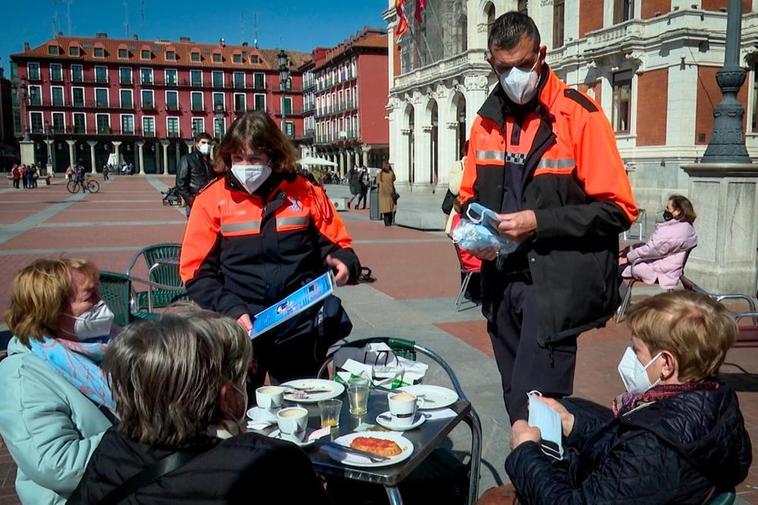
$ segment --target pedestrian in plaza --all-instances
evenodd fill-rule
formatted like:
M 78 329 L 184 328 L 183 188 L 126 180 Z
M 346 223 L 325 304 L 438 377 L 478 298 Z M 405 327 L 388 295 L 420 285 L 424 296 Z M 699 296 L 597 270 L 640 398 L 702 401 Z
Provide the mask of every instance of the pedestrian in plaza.
M 27 175 L 29 171 L 27 166 L 26 164 L 22 164 L 20 169 L 21 181 L 24 189 L 28 189 L 29 187 L 28 179 L 28 175 Z
M 361 268 L 345 226 L 324 190 L 295 173 L 296 150 L 267 113 L 249 112 L 240 116 L 231 126 L 218 148 L 216 169 L 224 175 L 197 194 L 183 238 L 180 262 L 180 274 L 190 297 L 202 307 L 219 312 L 235 319 L 248 333 L 252 328 L 254 315 L 279 301 L 318 276 L 332 270 L 337 286 L 357 281 Z M 249 375 L 248 392 L 263 384 L 266 372 L 275 383 L 297 378 L 315 376 L 331 344 L 349 334 L 352 327 L 338 297 L 331 296 L 255 338 L 253 342 L 256 369 Z
M 542 451 L 542 431 L 520 419 L 513 425 L 511 433 L 512 452 L 507 457 L 505 467 L 512 484 L 486 491 L 476 505 L 512 505 L 516 494 L 519 505 L 552 504 L 709 504 L 714 495 L 735 489 L 747 476 L 752 460 L 751 444 L 734 389 L 715 378 L 738 332 L 733 313 L 706 295 L 685 291 L 674 291 L 647 298 L 633 307 L 626 319 L 632 331 L 631 344 L 626 350 L 618 367 L 626 392 L 613 401 L 611 410 L 573 399 L 545 400 L 560 416 L 565 460 L 559 463 Z
M 113 314 L 98 296 L 98 268 L 85 260 L 69 259 L 37 259 L 16 274 L 10 290 L 10 303 L 4 319 L 13 335 L 8 345 L 7 356 L 0 363 L 0 382 L 4 391 L 0 395 L 0 434 L 18 468 L 15 484 L 18 497 L 23 504 L 63 504 L 76 487 L 90 457 L 113 420 L 112 410 L 114 406 L 107 378 L 99 366 L 109 338 L 117 329 L 112 325 Z
M 166 314 L 159 320 L 129 325 L 105 354 L 104 367 L 110 377 L 120 423 L 105 433 L 68 504 L 130 503 L 151 504 L 182 503 L 224 504 L 275 503 L 329 504 L 329 500 L 307 456 L 296 445 L 253 432 L 245 433 L 244 427 L 247 399 L 244 388 L 252 353 L 250 339 L 234 320 L 209 311 Z
M 86 185 L 86 173 L 81 158 L 76 165 L 74 169 L 74 181 L 79 185 L 82 192 L 85 193 L 87 192 Z
M 18 165 L 14 163 L 14 164 L 11 171 L 12 180 L 13 184 L 13 188 L 18 189 L 19 189 L 19 185 L 21 177 L 21 171 Z
M 103 180 L 109 180 L 109 175 L 110 169 L 108 164 L 105 164 L 103 167 L 102 173 L 103 177 Z
M 506 12 L 493 23 L 488 38 L 488 61 L 500 81 L 479 110 L 471 130 L 460 194 L 464 215 L 468 205 L 475 201 L 497 212 L 499 234 L 521 245 L 507 257 L 498 257 L 494 248 L 474 252 L 482 261 L 482 307 L 501 377 L 504 400 L 511 422 L 527 419 L 527 392 L 536 389 L 549 396 L 565 396 L 572 392 L 576 353 L 576 337 L 583 331 L 603 325 L 618 306 L 618 234 L 630 227 L 638 212 L 610 124 L 597 103 L 582 93 L 567 86 L 545 63 L 546 50 L 533 19 L 518 12 Z
M 379 201 L 379 211 L 383 218 L 384 226 L 392 226 L 394 219 L 398 195 L 395 189 L 394 182 L 396 179 L 395 174 L 389 162 L 385 161 L 377 176 L 378 193 Z
M 208 134 L 204 132 L 195 135 L 195 149 L 190 153 L 181 158 L 176 174 L 175 184 L 178 191 L 185 203 L 186 215 L 189 217 L 194 200 L 199 191 L 207 185 L 215 176 L 212 167 L 210 157 L 210 144 L 212 137 Z
M 65 173 L 65 175 L 67 179 L 67 181 L 69 181 L 73 180 L 73 177 L 75 173 L 72 165 L 69 165 L 66 170 Z
M 367 196 L 370 182 L 369 175 L 367 167 L 363 166 L 359 172 L 359 179 L 360 193 L 355 209 L 358 209 L 362 200 L 363 204 L 362 209 L 366 210 L 367 200 Z
M 35 164 L 31 166 L 29 173 L 29 181 L 30 187 L 35 190 L 38 186 L 37 181 L 39 177 L 39 172 L 38 168 L 36 164 Z
M 351 198 L 347 201 L 347 208 L 350 209 L 352 204 L 357 200 L 359 201 L 360 197 L 360 175 L 359 170 L 355 167 L 351 167 L 348 173 L 348 179 L 349 189 L 351 194 Z

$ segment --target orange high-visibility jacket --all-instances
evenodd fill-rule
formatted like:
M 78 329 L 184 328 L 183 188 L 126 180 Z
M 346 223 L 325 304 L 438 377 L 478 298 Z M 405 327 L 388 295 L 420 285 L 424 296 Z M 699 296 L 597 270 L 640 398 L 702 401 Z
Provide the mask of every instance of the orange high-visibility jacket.
M 550 342 L 602 324 L 618 305 L 617 272 L 618 234 L 630 226 L 638 212 L 627 176 L 616 146 L 615 136 L 602 110 L 592 99 L 564 83 L 548 68 L 541 78 L 538 104 L 526 111 L 515 106 L 498 85 L 482 106 L 472 126 L 460 194 L 465 209 L 468 203 L 475 201 L 498 212 L 531 209 L 536 213 L 537 233 L 515 253 L 525 256 L 523 264 L 531 273 L 543 331 L 542 340 Z M 502 295 L 502 283 L 496 282 L 497 273 L 493 262 L 485 262 L 483 273 L 485 285 L 485 316 L 488 301 L 498 301 Z
M 278 301 L 317 276 L 328 270 L 325 259 L 328 254 L 340 260 L 349 268 L 351 280 L 356 280 L 360 272 L 360 262 L 351 247 L 352 242 L 344 224 L 324 191 L 300 176 L 285 176 L 275 173 L 271 177 L 282 179 L 266 197 L 248 194 L 230 174 L 207 185 L 195 198 L 183 239 L 180 262 L 180 274 L 191 298 L 203 307 L 223 313 L 234 318 L 246 313 L 252 315 Z

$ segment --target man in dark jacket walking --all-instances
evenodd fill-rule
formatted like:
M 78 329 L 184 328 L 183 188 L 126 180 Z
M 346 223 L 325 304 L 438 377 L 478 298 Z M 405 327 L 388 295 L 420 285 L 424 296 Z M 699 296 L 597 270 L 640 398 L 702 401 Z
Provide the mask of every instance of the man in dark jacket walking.
M 463 216 L 472 201 L 498 212 L 499 234 L 521 244 L 516 251 L 505 257 L 498 257 L 494 249 L 470 251 L 482 260 L 482 305 L 501 378 L 505 405 L 512 422 L 527 418 L 527 393 L 535 388 L 550 396 L 564 396 L 572 393 L 577 334 L 604 324 L 618 305 L 617 266 L 618 236 L 637 217 L 637 209 L 609 122 L 594 100 L 564 84 L 545 64 L 546 46 L 540 44 L 540 35 L 531 17 L 511 11 L 496 19 L 489 34 L 489 62 L 500 81 L 478 112 L 472 127 L 459 197 L 463 205 Z
M 195 136 L 195 148 L 192 153 L 186 155 L 180 160 L 176 175 L 176 188 L 186 204 L 186 213 L 188 217 L 196 194 L 214 178 L 212 167 L 210 161 L 210 144 L 212 137 L 206 133 L 201 133 Z

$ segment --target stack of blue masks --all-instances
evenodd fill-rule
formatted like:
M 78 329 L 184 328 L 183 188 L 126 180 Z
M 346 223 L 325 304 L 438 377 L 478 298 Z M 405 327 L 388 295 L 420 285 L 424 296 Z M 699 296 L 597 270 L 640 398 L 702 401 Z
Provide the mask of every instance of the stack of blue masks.
M 469 252 L 474 252 L 489 248 L 494 248 L 498 251 L 498 255 L 502 257 L 512 252 L 517 248 L 519 244 L 499 235 L 497 228 L 499 221 L 495 212 L 477 203 L 471 203 L 467 209 L 466 214 L 452 232 L 453 241 L 462 249 Z

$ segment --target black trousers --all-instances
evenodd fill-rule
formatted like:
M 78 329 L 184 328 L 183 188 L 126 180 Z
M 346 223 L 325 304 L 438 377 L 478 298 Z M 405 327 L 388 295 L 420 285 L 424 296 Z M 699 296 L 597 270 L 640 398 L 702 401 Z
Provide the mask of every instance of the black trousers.
M 538 390 L 546 396 L 555 397 L 566 396 L 572 394 L 576 355 L 576 336 L 563 339 L 555 343 L 545 344 L 541 342 L 541 334 L 535 309 L 533 286 L 525 281 L 516 281 L 505 284 L 501 298 L 492 301 L 490 314 L 488 318 L 488 329 L 501 378 L 504 402 L 511 422 L 528 419 L 528 402 L 527 393 L 533 390 Z
M 366 189 L 361 189 L 358 200 L 355 207 L 357 209 L 361 204 L 361 200 L 363 203 L 363 207 L 365 210 L 367 203 L 367 194 L 368 190 Z
M 389 212 L 385 213 L 382 213 L 383 220 L 385 226 L 390 226 L 393 224 L 394 218 L 394 212 Z

